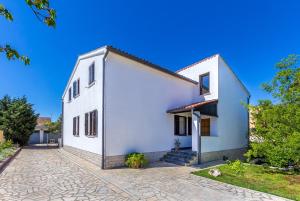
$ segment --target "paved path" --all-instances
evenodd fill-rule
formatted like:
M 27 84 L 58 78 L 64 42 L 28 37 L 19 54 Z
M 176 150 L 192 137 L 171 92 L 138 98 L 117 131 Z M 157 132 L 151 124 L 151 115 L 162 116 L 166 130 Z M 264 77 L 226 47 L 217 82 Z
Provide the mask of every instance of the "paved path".
M 102 170 L 98 167 L 65 151 L 56 149 L 23 149 L 19 155 L 15 159 L 0 176 L 0 200 L 10 201 L 29 200 L 39 201 L 50 200 L 70 201 L 77 200 L 145 200 L 149 201 L 160 200 L 203 200 L 207 201 L 214 200 L 251 200 L 255 201 L 280 200 L 284 199 L 274 196 L 229 185 L 207 179 L 189 174 L 194 169 L 186 167 L 175 166 L 165 163 L 158 163 L 154 164 L 149 168 L 141 170 L 125 169 Z

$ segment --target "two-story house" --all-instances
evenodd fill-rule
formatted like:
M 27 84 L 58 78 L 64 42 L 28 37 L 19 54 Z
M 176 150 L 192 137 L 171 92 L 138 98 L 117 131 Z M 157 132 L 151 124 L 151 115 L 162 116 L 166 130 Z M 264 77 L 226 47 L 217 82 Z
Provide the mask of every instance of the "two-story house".
M 191 149 L 198 156 L 198 160 L 202 162 L 221 159 L 225 156 L 231 158 L 239 157 L 248 145 L 248 111 L 243 104 L 249 101 L 250 95 L 245 87 L 220 55 L 214 55 L 175 72 L 166 69 L 110 46 L 105 46 L 88 53 L 79 56 L 68 82 L 63 95 L 63 148 L 104 168 L 114 167 L 123 165 L 125 155 L 132 152 L 143 152 L 150 161 L 157 161 L 173 148 L 175 139 L 179 139 L 181 148 Z

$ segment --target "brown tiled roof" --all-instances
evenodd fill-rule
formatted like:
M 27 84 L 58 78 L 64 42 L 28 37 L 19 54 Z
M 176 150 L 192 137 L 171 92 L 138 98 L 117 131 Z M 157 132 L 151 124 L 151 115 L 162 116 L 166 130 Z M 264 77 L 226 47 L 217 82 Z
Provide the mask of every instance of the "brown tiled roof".
M 217 99 L 213 99 L 213 100 L 202 101 L 194 103 L 193 103 L 186 105 L 182 106 L 167 110 L 167 113 L 172 113 L 180 111 L 182 111 L 182 112 L 190 110 L 194 108 L 209 104 L 213 103 L 217 103 L 218 101 Z
M 51 122 L 51 118 L 49 117 L 39 117 L 37 120 L 37 125 L 45 125 L 46 123 L 50 123 Z

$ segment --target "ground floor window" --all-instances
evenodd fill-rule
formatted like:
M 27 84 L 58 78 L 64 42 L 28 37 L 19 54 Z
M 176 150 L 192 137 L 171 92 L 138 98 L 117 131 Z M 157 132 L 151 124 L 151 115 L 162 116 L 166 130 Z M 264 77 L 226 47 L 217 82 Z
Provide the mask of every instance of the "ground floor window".
M 175 130 L 174 134 L 177 135 L 186 135 L 186 117 L 182 116 L 175 115 L 174 118 L 174 126 L 175 124 L 174 128 L 175 126 L 174 132 Z
M 85 135 L 90 136 L 97 136 L 98 128 L 97 130 L 98 118 L 97 110 L 95 110 L 91 112 L 85 114 Z
M 201 136 L 210 136 L 210 118 L 206 118 L 208 119 L 201 119 Z
M 79 116 L 75 117 L 73 119 L 73 135 L 75 136 L 79 136 L 79 126 L 80 120 Z

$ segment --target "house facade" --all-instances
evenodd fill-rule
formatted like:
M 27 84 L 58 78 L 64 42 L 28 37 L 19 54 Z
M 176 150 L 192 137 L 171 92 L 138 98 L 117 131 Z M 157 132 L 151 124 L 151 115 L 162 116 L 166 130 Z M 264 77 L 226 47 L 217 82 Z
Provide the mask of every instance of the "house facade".
M 110 46 L 106 46 L 79 56 L 66 87 L 62 98 L 63 104 L 63 143 L 64 149 L 82 157 L 104 168 L 116 167 L 124 164 L 124 155 L 133 152 L 143 152 L 150 161 L 156 161 L 169 151 L 174 148 L 174 140 L 179 139 L 181 148 L 190 148 L 198 154 L 199 162 L 203 162 L 220 159 L 224 156 L 233 158 L 240 156 L 248 145 L 248 110 L 241 104 L 249 101 L 250 95 L 245 87 L 233 72 L 220 55 L 214 55 L 182 69 L 177 72 L 173 72 Z

